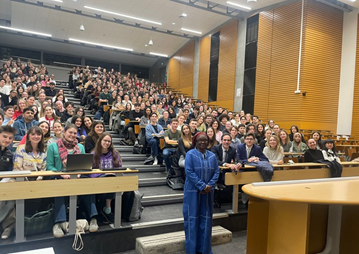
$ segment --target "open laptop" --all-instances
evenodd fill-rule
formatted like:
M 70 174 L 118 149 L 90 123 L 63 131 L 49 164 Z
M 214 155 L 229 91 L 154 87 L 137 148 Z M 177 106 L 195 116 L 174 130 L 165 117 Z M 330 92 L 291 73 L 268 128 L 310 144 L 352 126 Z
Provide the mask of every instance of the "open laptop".
M 66 168 L 63 169 L 64 172 L 85 171 L 92 171 L 93 155 L 94 154 L 68 154 L 67 159 L 67 164 Z

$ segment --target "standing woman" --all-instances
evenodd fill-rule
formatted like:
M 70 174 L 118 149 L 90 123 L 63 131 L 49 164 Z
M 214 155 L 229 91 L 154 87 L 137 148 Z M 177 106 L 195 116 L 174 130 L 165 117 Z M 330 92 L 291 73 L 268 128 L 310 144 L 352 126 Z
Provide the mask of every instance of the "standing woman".
M 212 253 L 211 247 L 212 233 L 212 220 L 213 212 L 214 192 L 215 186 L 219 176 L 219 169 L 216 157 L 213 153 L 207 150 L 208 142 L 208 136 L 202 132 L 197 132 L 192 139 L 192 143 L 195 148 L 189 151 L 186 156 L 185 163 L 186 180 L 185 182 L 183 204 L 183 210 L 185 234 L 185 245 L 186 253 L 195 254 L 197 253 L 208 254 Z
M 97 141 L 102 133 L 104 132 L 105 128 L 103 122 L 97 121 L 95 121 L 92 126 L 91 130 L 88 136 L 86 137 L 85 142 L 85 149 L 86 153 L 90 153 L 95 147 Z
M 122 166 L 122 160 L 118 151 L 114 148 L 111 135 L 109 133 L 103 132 L 97 141 L 94 151 L 92 152 L 94 155 L 93 160 L 93 164 L 92 168 L 98 168 L 102 170 L 107 169 L 118 168 Z M 113 223 L 113 215 L 111 212 L 111 202 L 115 197 L 115 193 L 100 194 L 100 204 L 103 208 L 102 207 L 101 213 L 103 216 L 105 223 Z M 109 176 L 113 176 L 115 175 L 95 174 L 91 174 L 90 177 L 92 178 Z
M 56 141 L 59 139 L 63 137 L 63 127 L 61 123 L 62 122 L 57 121 L 55 122 L 54 122 L 53 126 L 53 130 L 55 135 L 50 138 L 47 143 L 48 147 L 51 143 L 57 142 Z
M 283 164 L 283 160 L 284 154 L 283 149 L 279 143 L 279 137 L 274 135 L 269 138 L 269 142 L 267 142 L 265 149 L 264 147 L 263 153 L 268 159 L 271 164 L 276 164 L 280 165 Z
M 23 171 L 27 170 L 32 171 L 46 171 L 46 158 L 47 156 L 45 151 L 44 142 L 44 136 L 42 130 L 37 126 L 33 126 L 28 130 L 25 144 L 22 144 L 17 147 L 14 157 L 14 171 Z M 42 180 L 42 176 L 40 176 L 35 179 L 38 180 Z

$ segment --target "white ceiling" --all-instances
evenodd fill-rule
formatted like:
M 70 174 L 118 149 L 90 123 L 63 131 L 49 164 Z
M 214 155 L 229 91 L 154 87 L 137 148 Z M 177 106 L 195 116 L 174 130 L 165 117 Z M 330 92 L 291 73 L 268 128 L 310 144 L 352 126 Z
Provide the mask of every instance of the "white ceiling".
M 120 47 L 132 48 L 134 52 L 147 54 L 154 52 L 172 56 L 194 36 L 200 37 L 212 31 L 217 27 L 233 18 L 228 16 L 204 10 L 170 0 L 76 0 L 63 0 L 63 4 L 50 0 L 42 0 L 43 5 L 53 7 L 58 4 L 64 10 L 70 11 L 81 10 L 85 16 L 47 8 L 39 6 L 35 0 L 26 0 L 22 2 L 7 0 L 0 0 L 0 19 L 11 19 L 11 26 L 15 28 L 26 29 L 44 33 L 50 33 L 55 40 L 67 40 L 71 38 Z M 233 2 L 250 7 L 252 11 L 290 0 L 259 0 L 247 4 L 247 0 L 230 0 Z M 87 9 L 83 6 L 89 6 L 109 11 L 116 12 L 162 23 L 162 25 L 156 25 Z M 147 28 L 155 27 L 162 31 L 170 30 L 181 36 L 172 35 L 107 21 L 118 18 L 131 25 L 138 23 Z M 227 0 L 211 0 L 212 6 L 216 3 L 221 5 L 231 7 L 231 12 L 234 6 L 227 4 Z M 155 63 L 158 58 L 152 57 L 152 61 L 139 61 L 137 65 L 149 66 Z M 202 32 L 202 35 L 181 31 L 181 27 Z M 205 7 L 204 0 L 199 0 L 195 5 Z M 348 0 L 342 2 L 359 6 L 359 2 L 353 3 Z M 102 15 L 102 19 L 91 18 L 96 14 Z M 152 38 L 154 45 L 145 47 Z M 78 30 L 81 24 L 85 26 L 85 31 Z M 182 13 L 187 13 L 187 18 L 180 18 Z M 183 36 L 184 32 L 188 34 L 191 38 Z M 44 41 L 35 38 L 30 41 Z M 25 4 L 27 2 L 36 4 L 35 5 Z M 185 3 L 189 0 L 179 0 Z M 251 11 L 242 9 L 245 13 Z

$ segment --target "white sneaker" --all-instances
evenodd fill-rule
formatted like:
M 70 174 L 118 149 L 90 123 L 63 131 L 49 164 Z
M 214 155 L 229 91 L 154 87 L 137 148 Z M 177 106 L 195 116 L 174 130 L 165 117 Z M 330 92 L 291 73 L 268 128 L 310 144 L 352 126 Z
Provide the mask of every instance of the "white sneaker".
M 158 161 L 157 158 L 154 158 L 153 166 L 154 165 L 158 165 Z
M 69 231 L 69 223 L 67 222 L 62 222 L 61 224 L 60 222 L 61 229 L 62 227 L 63 232 L 68 233 Z
M 92 218 L 90 222 L 89 231 L 89 232 L 94 233 L 92 232 L 97 232 L 99 227 L 98 228 L 97 220 L 94 218 Z
M 53 236 L 57 238 L 60 238 L 64 236 L 64 233 L 61 227 L 61 223 L 56 223 L 53 227 Z
M 8 239 L 11 234 L 13 229 L 13 225 L 10 226 L 6 228 L 5 229 L 1 235 L 1 239 L 5 240 Z

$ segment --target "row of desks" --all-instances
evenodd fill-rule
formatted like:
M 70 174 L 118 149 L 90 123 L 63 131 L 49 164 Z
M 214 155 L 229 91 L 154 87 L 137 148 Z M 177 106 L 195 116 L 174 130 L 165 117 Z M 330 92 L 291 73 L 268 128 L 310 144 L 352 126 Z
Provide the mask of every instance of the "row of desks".
M 126 191 L 131 191 L 138 190 L 138 175 L 125 175 L 128 173 L 135 173 L 139 170 L 121 170 L 105 171 L 97 170 L 81 172 L 60 172 L 44 171 L 30 172 L 23 174 L 18 174 L 15 172 L 11 175 L 4 175 L 0 174 L 0 179 L 9 178 L 16 178 L 15 182 L 0 183 L 0 201 L 5 201 L 16 200 L 16 233 L 15 242 L 20 242 L 25 241 L 24 231 L 25 199 L 31 199 L 69 196 L 69 234 L 75 234 L 76 230 L 76 221 L 77 195 L 99 194 L 106 193 L 115 193 L 115 211 L 114 228 L 121 228 L 121 213 L 122 193 Z M 56 180 L 24 181 L 25 177 L 52 176 L 59 176 L 65 174 L 70 175 L 72 179 Z M 94 173 L 115 174 L 117 177 L 85 178 L 77 178 L 78 174 L 91 174 Z

